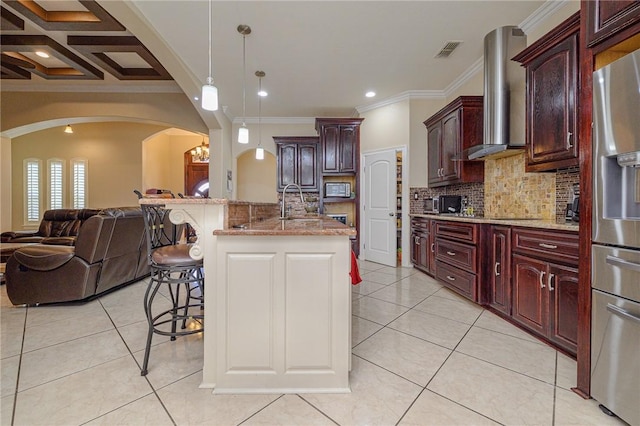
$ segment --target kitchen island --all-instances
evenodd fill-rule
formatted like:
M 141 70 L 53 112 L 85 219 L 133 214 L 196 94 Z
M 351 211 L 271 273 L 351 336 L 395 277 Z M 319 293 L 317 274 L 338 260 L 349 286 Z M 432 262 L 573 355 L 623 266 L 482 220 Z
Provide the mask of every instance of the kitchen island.
M 320 216 L 310 216 L 281 220 L 277 216 L 277 205 L 235 202 L 227 200 L 197 199 L 141 199 L 141 203 L 149 202 L 163 204 L 172 209 L 170 216 L 173 223 L 190 223 L 199 235 L 191 256 L 204 259 L 205 288 L 204 358 L 202 387 L 213 388 L 213 393 L 260 393 L 349 392 L 351 295 L 350 272 L 350 238 L 356 231 L 331 218 Z

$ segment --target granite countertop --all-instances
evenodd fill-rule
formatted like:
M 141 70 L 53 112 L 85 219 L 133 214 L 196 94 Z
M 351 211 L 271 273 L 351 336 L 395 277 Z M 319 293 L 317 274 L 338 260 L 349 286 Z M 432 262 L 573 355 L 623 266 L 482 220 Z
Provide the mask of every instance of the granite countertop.
M 477 223 L 484 223 L 515 226 L 548 229 L 552 229 L 573 231 L 577 232 L 579 229 L 577 222 L 559 222 L 555 220 L 528 219 L 506 218 L 465 217 L 449 215 L 419 214 L 410 214 L 409 217 L 420 217 L 432 219 L 464 222 Z
M 204 198 L 200 197 L 190 198 L 174 198 L 152 197 L 146 197 L 138 200 L 140 204 L 225 204 L 263 206 L 277 205 L 277 203 L 258 202 L 248 201 L 231 200 L 223 198 Z
M 331 235 L 338 236 L 342 235 L 353 236 L 357 234 L 355 228 L 350 227 L 332 218 L 321 215 L 309 215 L 305 216 L 294 217 L 290 219 L 282 220 L 277 217 L 269 218 L 261 221 L 251 222 L 237 227 L 215 230 L 213 235 L 254 236 L 298 236 L 321 235 Z

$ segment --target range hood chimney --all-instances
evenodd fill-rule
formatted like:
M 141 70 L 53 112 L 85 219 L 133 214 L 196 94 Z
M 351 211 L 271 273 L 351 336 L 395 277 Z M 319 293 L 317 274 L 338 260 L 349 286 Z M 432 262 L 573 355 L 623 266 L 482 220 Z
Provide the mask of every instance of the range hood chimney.
M 525 70 L 517 63 L 510 59 L 526 47 L 526 36 L 522 30 L 516 26 L 505 26 L 496 29 L 486 35 L 484 41 L 484 133 L 483 144 L 470 148 L 461 154 L 460 159 L 465 160 L 484 160 L 488 158 L 495 158 L 516 153 L 509 148 L 523 148 L 525 144 L 524 138 L 525 110 Z M 510 124 L 510 117 L 518 118 Z

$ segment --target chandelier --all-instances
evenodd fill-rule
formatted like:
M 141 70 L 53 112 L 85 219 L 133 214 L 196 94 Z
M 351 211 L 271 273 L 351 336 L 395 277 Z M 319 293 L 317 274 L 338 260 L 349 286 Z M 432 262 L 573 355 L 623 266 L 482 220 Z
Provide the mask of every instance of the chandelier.
M 192 162 L 197 163 L 208 163 L 210 158 L 209 149 L 209 145 L 205 145 L 203 138 L 201 145 L 193 148 L 190 152 L 192 158 Z

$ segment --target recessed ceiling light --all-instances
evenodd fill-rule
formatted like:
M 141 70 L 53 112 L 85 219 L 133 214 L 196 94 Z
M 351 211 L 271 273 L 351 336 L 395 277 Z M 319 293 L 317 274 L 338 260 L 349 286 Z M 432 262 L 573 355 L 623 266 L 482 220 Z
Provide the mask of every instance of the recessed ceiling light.
M 49 58 L 50 56 L 50 55 L 43 51 L 36 51 L 35 54 L 40 57 L 45 58 Z
M 257 93 L 258 95 L 259 96 L 264 97 L 268 96 L 268 92 L 264 91 L 265 90 L 261 90 Z
M 375 95 L 377 94 L 373 91 L 369 91 L 364 95 L 369 98 L 377 96 Z
M 194 96 L 194 101 L 199 101 L 199 97 L 198 96 Z

